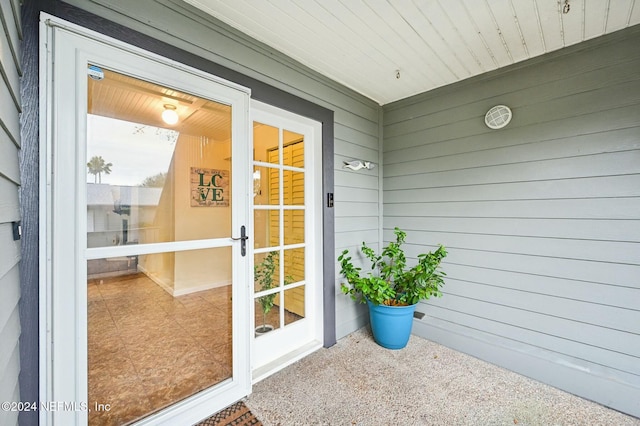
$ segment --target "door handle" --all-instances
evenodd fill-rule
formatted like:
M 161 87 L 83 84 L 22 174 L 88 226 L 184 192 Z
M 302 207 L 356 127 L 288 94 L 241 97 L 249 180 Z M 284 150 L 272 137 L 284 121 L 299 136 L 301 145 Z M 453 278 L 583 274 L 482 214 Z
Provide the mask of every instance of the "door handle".
M 241 236 L 237 238 L 233 237 L 230 238 L 233 240 L 240 240 L 241 242 L 241 254 L 243 257 L 246 256 L 246 241 L 249 237 L 246 234 L 246 228 L 243 224 L 243 226 L 241 226 Z

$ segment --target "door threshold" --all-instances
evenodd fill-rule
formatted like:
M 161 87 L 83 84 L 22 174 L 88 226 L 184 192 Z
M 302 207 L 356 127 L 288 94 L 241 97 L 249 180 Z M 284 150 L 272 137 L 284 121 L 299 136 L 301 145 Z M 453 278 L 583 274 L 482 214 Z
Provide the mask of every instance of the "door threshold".
M 256 369 L 252 373 L 252 385 L 262 380 L 279 371 L 323 347 L 322 342 L 314 340 L 299 348 Z

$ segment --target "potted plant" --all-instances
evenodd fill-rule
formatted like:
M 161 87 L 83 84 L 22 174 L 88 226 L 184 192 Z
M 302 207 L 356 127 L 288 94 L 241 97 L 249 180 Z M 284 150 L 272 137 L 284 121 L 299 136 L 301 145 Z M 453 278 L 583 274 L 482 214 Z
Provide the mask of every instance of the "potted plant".
M 260 291 L 268 290 L 274 287 L 273 283 L 275 271 L 278 263 L 277 261 L 278 253 L 274 251 L 267 254 L 260 264 L 254 267 L 254 273 L 255 279 L 260 285 Z M 268 332 L 274 329 L 273 325 L 266 324 L 266 317 L 274 305 L 274 302 L 277 292 L 257 298 L 262 310 L 263 316 L 263 323 L 255 329 L 256 335 L 260 335 Z
M 394 231 L 397 240 L 388 243 L 379 256 L 363 242 L 361 251 L 372 263 L 371 272 L 361 277 L 361 268 L 354 266 L 348 250 L 344 250 L 338 258 L 341 266 L 341 273 L 348 282 L 341 285 L 342 292 L 349 295 L 356 301 L 368 304 L 373 335 L 377 343 L 389 349 L 399 349 L 405 347 L 409 338 L 413 321 L 413 314 L 419 301 L 428 299 L 433 296 L 438 297 L 442 295 L 440 289 L 444 282 L 445 273 L 440 270 L 440 263 L 447 254 L 444 246 L 440 245 L 436 251 L 418 255 L 417 265 L 408 268 L 405 254 L 401 246 L 405 241 L 406 233 L 397 227 Z

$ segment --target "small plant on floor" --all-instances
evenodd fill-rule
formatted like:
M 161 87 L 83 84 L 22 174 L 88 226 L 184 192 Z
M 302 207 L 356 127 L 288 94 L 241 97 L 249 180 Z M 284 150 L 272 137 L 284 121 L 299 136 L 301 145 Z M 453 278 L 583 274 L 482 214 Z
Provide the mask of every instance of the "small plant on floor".
M 418 261 L 415 266 L 408 268 L 405 254 L 401 246 L 405 241 L 406 233 L 396 227 L 394 231 L 397 241 L 390 242 L 378 255 L 363 242 L 360 250 L 372 263 L 371 269 L 374 273 L 369 272 L 364 276 L 359 275 L 362 269 L 354 266 L 348 250 L 344 250 L 338 258 L 341 266 L 341 274 L 346 278 L 348 285 L 343 283 L 341 287 L 343 293 L 349 295 L 355 300 L 365 304 L 368 299 L 374 305 L 402 306 L 413 305 L 434 296 L 439 298 L 442 294 L 440 289 L 444 282 L 445 273 L 440 270 L 440 263 L 447 254 L 445 247 L 441 245 L 433 252 L 418 255 Z
M 260 291 L 268 290 L 274 287 L 273 283 L 275 271 L 277 266 L 278 253 L 274 251 L 268 253 L 260 264 L 255 266 L 254 271 L 255 279 L 260 285 Z M 273 307 L 275 298 L 277 293 L 274 293 L 257 298 L 263 313 L 263 325 L 255 330 L 259 332 L 265 332 L 270 331 L 266 324 L 266 317 Z
M 260 284 L 260 291 L 268 290 L 278 286 L 276 282 L 274 286 L 274 277 L 278 264 L 279 253 L 274 251 L 268 253 L 260 264 L 255 266 L 254 271 L 255 280 Z M 256 331 L 260 333 L 264 333 L 272 330 L 272 328 L 266 324 L 266 317 L 273 307 L 277 293 L 273 293 L 258 298 L 263 314 L 263 325 L 257 328 Z M 284 280 L 285 285 L 289 284 L 293 282 L 293 277 L 288 275 Z

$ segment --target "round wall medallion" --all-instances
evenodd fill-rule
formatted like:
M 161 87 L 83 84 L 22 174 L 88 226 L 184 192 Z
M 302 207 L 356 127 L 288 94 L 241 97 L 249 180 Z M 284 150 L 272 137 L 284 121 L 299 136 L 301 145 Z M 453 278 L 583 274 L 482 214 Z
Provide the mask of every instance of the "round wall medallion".
M 512 116 L 512 112 L 510 108 L 504 105 L 498 105 L 493 107 L 486 113 L 485 118 L 485 122 L 488 127 L 492 129 L 500 129 L 506 126 L 511 120 Z

